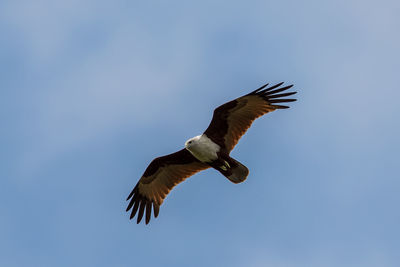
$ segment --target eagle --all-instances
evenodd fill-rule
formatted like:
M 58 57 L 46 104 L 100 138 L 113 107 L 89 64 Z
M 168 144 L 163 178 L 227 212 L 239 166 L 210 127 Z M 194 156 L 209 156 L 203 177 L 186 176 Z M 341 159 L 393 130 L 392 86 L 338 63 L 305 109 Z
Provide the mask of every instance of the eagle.
M 234 158 L 230 157 L 230 153 L 239 140 L 245 133 L 255 119 L 277 109 L 286 109 L 290 107 L 279 103 L 296 101 L 296 99 L 285 98 L 298 92 L 284 92 L 294 85 L 282 86 L 283 82 L 270 86 L 266 84 L 255 90 L 218 107 L 214 110 L 212 120 L 205 132 L 186 141 L 183 149 L 171 154 L 155 158 L 149 165 L 127 198 L 129 203 L 126 209 L 128 213 L 131 209 L 130 220 L 138 213 L 137 223 L 141 223 L 144 213 L 146 225 L 150 222 L 152 209 L 153 209 L 155 219 L 159 213 L 159 209 L 167 195 L 175 186 L 196 173 L 209 168 L 213 168 L 235 184 L 245 181 L 249 173 L 248 168 Z

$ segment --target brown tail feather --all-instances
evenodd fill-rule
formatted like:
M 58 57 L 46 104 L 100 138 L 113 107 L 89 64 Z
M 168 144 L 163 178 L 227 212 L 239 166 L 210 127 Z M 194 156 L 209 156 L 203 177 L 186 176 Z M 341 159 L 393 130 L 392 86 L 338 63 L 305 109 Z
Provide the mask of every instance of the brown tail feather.
M 228 164 L 224 164 L 223 166 L 212 166 L 216 169 L 233 183 L 240 183 L 246 180 L 247 176 L 248 176 L 249 172 L 248 168 L 236 160 L 230 157 L 225 159 Z

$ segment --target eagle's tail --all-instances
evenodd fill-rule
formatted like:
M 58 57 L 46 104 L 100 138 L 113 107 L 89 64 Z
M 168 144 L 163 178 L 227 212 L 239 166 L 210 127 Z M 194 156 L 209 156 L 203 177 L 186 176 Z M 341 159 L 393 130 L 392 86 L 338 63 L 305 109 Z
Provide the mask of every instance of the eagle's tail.
M 234 159 L 230 157 L 226 157 L 222 162 L 224 162 L 222 164 L 218 164 L 218 166 L 212 166 L 216 169 L 233 183 L 240 183 L 246 180 L 247 176 L 248 176 L 249 172 L 248 168 L 241 163 Z

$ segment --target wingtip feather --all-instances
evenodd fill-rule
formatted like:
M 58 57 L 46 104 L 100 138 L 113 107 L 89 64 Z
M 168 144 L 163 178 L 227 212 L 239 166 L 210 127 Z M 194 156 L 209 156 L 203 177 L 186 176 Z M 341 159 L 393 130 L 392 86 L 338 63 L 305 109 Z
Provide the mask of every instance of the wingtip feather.
M 129 204 L 126 209 L 126 212 L 128 212 L 132 206 L 130 203 Z
M 293 102 L 297 100 L 295 99 L 271 99 L 273 100 L 268 100 L 269 103 L 278 103 L 289 102 Z
M 134 190 L 132 190 L 130 194 L 128 196 L 126 200 L 127 201 L 133 196 L 134 192 Z
M 276 88 L 282 85 L 283 84 L 285 83 L 283 82 L 279 82 L 281 83 L 278 83 L 270 87 L 263 90 L 262 93 L 267 92 Z
M 145 221 L 146 225 L 150 222 L 151 216 L 152 203 L 151 201 L 147 201 L 146 206 L 146 216 Z
M 298 92 L 289 92 L 287 93 L 277 94 L 271 95 L 268 97 L 269 99 L 280 98 L 290 96 L 295 94 Z
M 130 218 L 131 220 L 136 214 L 139 206 L 139 202 L 137 200 L 134 205 L 131 213 Z
M 289 107 L 290 106 L 280 105 L 272 105 L 273 108 L 278 109 L 288 109 Z
M 137 190 L 138 186 L 138 183 L 133 189 L 128 196 L 126 200 L 127 201 L 132 198 L 132 197 Z
M 141 201 L 139 211 L 137 218 L 137 223 L 140 223 L 141 219 L 142 220 L 144 213 L 145 205 L 145 201 Z
M 246 95 L 246 96 L 249 95 L 256 94 L 261 90 L 268 86 L 270 84 L 268 83 L 267 83 L 262 86 L 251 92 Z
M 154 217 L 157 218 L 159 214 L 159 210 L 160 206 L 158 204 L 154 203 L 153 202 L 153 207 Z

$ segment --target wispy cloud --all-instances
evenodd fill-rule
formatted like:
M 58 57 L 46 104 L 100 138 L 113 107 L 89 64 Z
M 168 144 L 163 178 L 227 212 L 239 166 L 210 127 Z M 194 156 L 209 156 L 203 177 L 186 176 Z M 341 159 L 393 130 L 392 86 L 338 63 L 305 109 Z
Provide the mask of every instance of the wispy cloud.
M 399 147 L 398 104 L 399 34 L 398 3 L 393 1 L 376 2 L 346 1 L 332 2 L 310 1 L 302 2 L 284 1 L 273 3 L 263 1 L 233 2 L 228 5 L 224 1 L 176 2 L 77 1 L 57 2 L 43 1 L 4 1 L 0 3 L 0 30 L 6 38 L 0 43 L 1 73 L 2 162 L 7 192 L 1 195 L 6 206 L 1 209 L 6 216 L 1 228 L 12 242 L 15 254 L 28 253 L 37 265 L 44 262 L 41 258 L 67 251 L 83 262 L 93 262 L 90 258 L 115 260 L 124 265 L 132 258 L 120 256 L 133 254 L 139 264 L 147 264 L 151 257 L 155 266 L 168 262 L 189 266 L 201 251 L 209 256 L 198 261 L 198 265 L 226 265 L 267 266 L 395 266 L 398 244 L 397 214 L 393 211 L 398 202 L 397 157 Z M 277 111 L 256 122 L 233 153 L 250 165 L 252 178 L 239 187 L 228 186 L 211 171 L 200 174 L 178 189 L 163 207 L 164 217 L 149 228 L 132 228 L 122 212 L 123 177 L 138 175 L 152 157 L 175 148 L 186 137 L 200 133 L 208 124 L 213 108 L 266 82 L 282 81 L 295 84 L 299 100 L 287 111 Z M 35 251 L 17 245 L 28 238 L 31 244 L 40 243 Z M 29 221 L 33 226 L 27 226 L 26 215 L 41 217 Z M 48 262 L 57 264 L 58 258 L 49 258 Z M 55 225 L 51 230 L 45 229 L 49 222 Z M 123 143 L 120 136 L 130 136 Z M 153 258 L 155 250 L 163 252 Z M 90 254 L 82 253 L 90 246 Z

